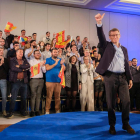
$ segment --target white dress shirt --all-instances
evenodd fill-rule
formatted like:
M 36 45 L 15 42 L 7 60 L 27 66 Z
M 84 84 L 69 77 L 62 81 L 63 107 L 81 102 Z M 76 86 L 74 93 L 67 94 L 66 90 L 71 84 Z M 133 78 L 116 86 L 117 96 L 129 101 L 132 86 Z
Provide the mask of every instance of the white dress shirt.
M 35 77 L 29 77 L 32 78 L 43 78 L 43 73 L 46 73 L 46 67 L 44 66 L 40 66 L 40 73 L 34 76 Z M 41 62 L 41 60 L 38 60 L 34 58 L 33 59 L 29 61 L 30 67 L 30 68 L 35 65 Z
M 28 62 L 33 59 L 34 59 L 34 52 L 29 56 L 31 57 L 28 57 L 28 55 L 32 50 L 31 46 L 30 48 L 26 49 L 25 52 L 25 58 L 26 58 Z M 39 59 L 43 60 L 43 56 L 40 50 L 41 56 L 41 58 Z M 36 49 L 34 49 L 35 52 Z

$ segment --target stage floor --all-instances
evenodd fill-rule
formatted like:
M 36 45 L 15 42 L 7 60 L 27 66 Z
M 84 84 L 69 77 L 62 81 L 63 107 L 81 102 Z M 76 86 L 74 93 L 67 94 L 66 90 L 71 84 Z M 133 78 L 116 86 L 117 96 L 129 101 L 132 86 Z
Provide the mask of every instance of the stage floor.
M 16 124 L 10 126 L 0 133 L 0 140 L 18 140 L 16 139 L 25 140 L 91 140 L 95 139 L 112 140 L 118 140 L 118 139 L 122 140 L 127 139 L 132 140 L 132 139 L 136 140 L 140 140 L 140 114 L 138 114 L 130 113 L 130 125 L 135 129 L 136 133 L 135 135 L 131 135 L 126 132 L 126 131 L 122 130 L 121 113 L 117 112 L 116 113 L 117 120 L 116 125 L 116 127 L 117 135 L 110 135 L 108 131 L 109 127 L 108 122 L 108 116 L 107 112 L 72 112 L 68 113 L 64 113 L 54 114 L 44 115 L 27 119 L 20 122 Z

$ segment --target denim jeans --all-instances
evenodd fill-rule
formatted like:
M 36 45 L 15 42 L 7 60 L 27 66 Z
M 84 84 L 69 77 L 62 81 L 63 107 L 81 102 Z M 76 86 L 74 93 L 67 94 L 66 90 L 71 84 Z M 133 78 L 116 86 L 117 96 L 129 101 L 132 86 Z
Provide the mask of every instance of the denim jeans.
M 12 95 L 10 105 L 10 112 L 14 113 L 12 112 L 14 112 L 15 102 L 17 98 L 19 92 L 20 92 L 21 98 L 21 108 L 20 112 L 22 113 L 26 111 L 26 105 L 27 91 L 27 83 L 26 85 L 23 81 L 19 81 L 15 83 L 12 83 L 11 92 Z
M 2 111 L 6 110 L 6 100 L 7 96 L 6 98 L 7 90 L 7 80 L 5 79 L 1 79 L 0 82 L 0 88 L 2 96 Z

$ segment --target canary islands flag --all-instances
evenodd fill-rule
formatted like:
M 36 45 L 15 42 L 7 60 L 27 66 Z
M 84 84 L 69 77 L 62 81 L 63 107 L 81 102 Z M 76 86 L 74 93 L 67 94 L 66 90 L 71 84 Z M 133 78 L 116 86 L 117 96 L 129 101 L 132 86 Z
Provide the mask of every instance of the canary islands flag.
M 18 27 L 13 26 L 13 24 L 9 22 L 8 21 L 4 30 L 6 32 L 10 32 Z
M 31 72 L 31 77 L 33 77 L 38 74 L 40 73 L 40 63 L 39 63 L 35 65 L 30 68 Z
M 64 70 L 64 65 L 62 65 L 61 69 L 58 76 L 61 80 L 60 84 L 61 84 L 64 89 L 65 85 L 65 81 Z
M 27 40 L 26 36 L 25 38 L 20 37 L 20 42 L 26 42 Z

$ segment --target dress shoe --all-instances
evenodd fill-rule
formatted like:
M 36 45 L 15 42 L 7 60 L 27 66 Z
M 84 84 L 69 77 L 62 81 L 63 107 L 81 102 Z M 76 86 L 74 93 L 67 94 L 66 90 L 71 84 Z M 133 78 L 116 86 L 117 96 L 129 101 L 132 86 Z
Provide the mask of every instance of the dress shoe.
M 6 118 L 9 119 L 13 118 L 14 116 L 15 115 L 11 112 L 8 114 L 7 114 Z
M 101 105 L 99 108 L 99 111 L 103 111 L 103 107 Z
M 40 116 L 40 112 L 38 111 L 36 111 L 35 114 L 36 116 Z
M 30 113 L 30 117 L 34 117 L 35 115 L 34 111 L 31 111 Z
M 27 113 L 25 112 L 21 112 L 21 116 L 25 118 L 27 117 Z
M 109 133 L 113 135 L 117 134 L 116 133 L 115 127 L 111 125 L 110 126 Z
M 126 130 L 129 134 L 135 134 L 136 133 L 134 129 L 128 124 L 123 124 L 122 129 Z

